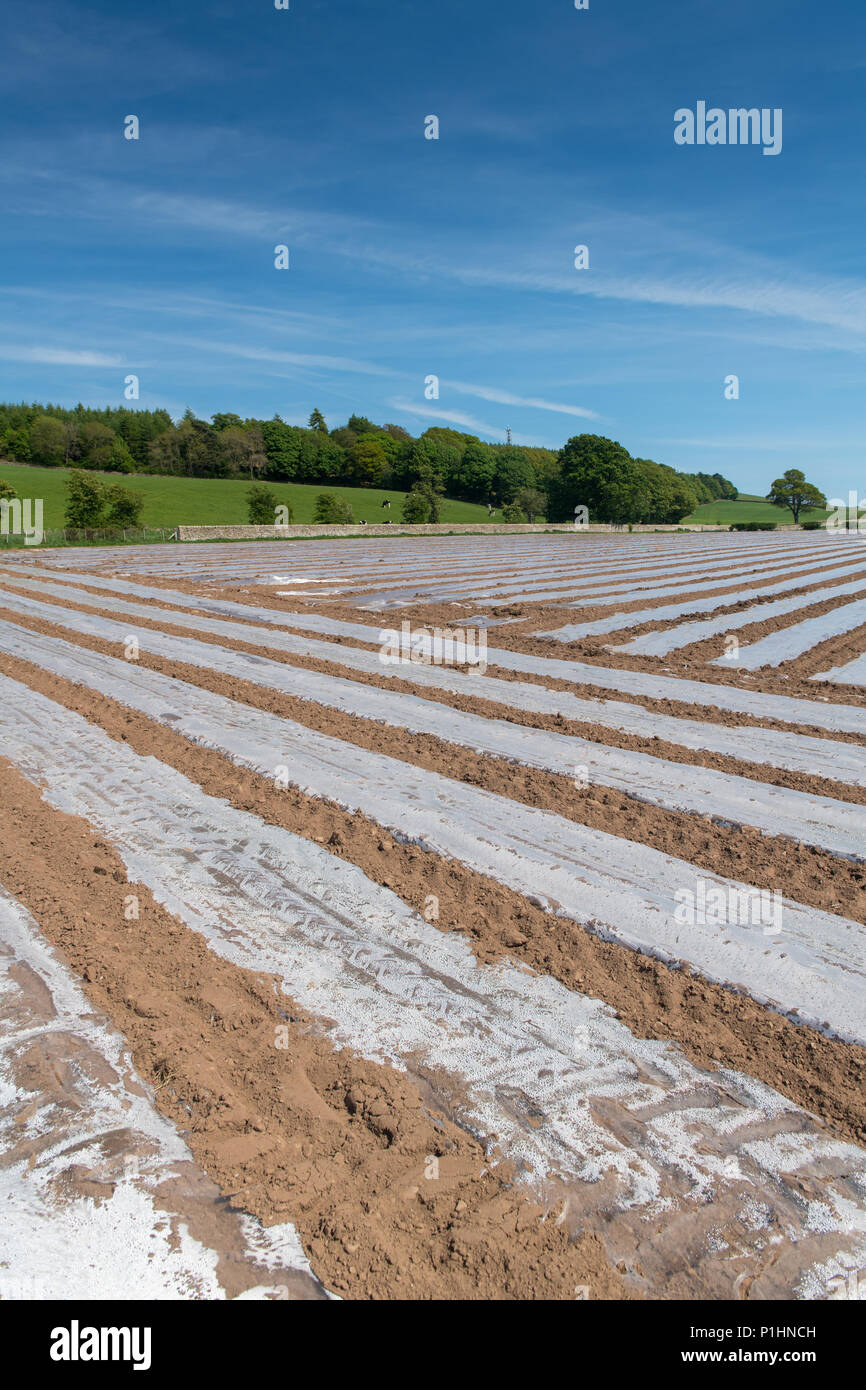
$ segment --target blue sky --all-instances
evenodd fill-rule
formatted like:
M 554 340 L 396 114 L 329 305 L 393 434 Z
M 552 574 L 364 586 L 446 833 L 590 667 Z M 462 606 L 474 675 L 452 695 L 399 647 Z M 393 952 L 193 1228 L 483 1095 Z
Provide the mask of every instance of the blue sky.
M 860 0 L 594 0 L 581 12 L 568 0 L 293 0 L 287 13 L 266 0 L 134 5 L 5 2 L 0 20 L 0 69 L 4 92 L 0 149 L 0 397 L 122 405 L 125 375 L 140 376 L 140 405 L 304 420 L 317 405 L 333 426 L 355 411 L 419 432 L 433 422 L 555 448 L 583 429 L 617 438 L 633 453 L 689 470 L 723 471 L 744 491 L 762 493 L 784 467 L 799 466 L 832 496 L 866 488 L 864 460 L 866 9 Z M 674 111 L 697 104 L 783 109 L 783 152 L 766 157 L 759 146 L 675 146 Z M 291 269 L 274 269 L 274 245 L 290 246 Z M 589 245 L 590 269 L 574 270 L 574 245 Z M 140 140 L 123 139 L 126 115 L 140 117 Z M 440 140 L 424 139 L 424 117 L 439 116 Z M 424 379 L 440 377 L 439 400 L 425 400 Z M 724 399 L 727 375 L 739 376 L 740 399 Z

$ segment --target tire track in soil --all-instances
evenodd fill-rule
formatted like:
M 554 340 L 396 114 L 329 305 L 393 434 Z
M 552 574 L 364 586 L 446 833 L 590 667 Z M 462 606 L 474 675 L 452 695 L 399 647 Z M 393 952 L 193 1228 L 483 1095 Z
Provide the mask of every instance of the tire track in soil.
M 513 1171 L 507 1163 L 491 1170 L 480 1144 L 431 1107 L 406 1075 L 334 1047 L 301 1006 L 281 993 L 273 979 L 231 964 L 209 951 L 202 938 L 172 917 L 139 881 L 132 884 L 140 905 L 133 952 L 123 908 L 131 885 L 120 857 L 89 823 L 46 805 L 38 789 L 2 758 L 6 816 L 0 854 L 0 877 L 64 951 L 88 996 L 128 1039 L 137 1069 L 156 1089 L 156 1108 L 180 1128 L 197 1161 L 218 1185 L 232 1210 L 252 1213 L 265 1223 L 293 1221 L 320 1279 L 347 1298 L 574 1298 L 575 1285 L 589 1285 L 593 1299 L 637 1296 L 611 1266 L 599 1236 L 589 1233 L 575 1242 L 513 1183 Z M 441 1179 L 434 1184 L 423 1177 L 430 1155 L 439 1155 Z M 287 1029 L 288 1048 L 274 1048 L 275 1029 Z
M 744 995 L 592 935 L 570 919 L 553 918 L 523 896 L 454 861 L 444 861 L 433 852 L 400 843 L 368 819 L 288 788 L 277 790 L 272 781 L 233 764 L 216 751 L 205 749 L 118 703 L 15 658 L 2 657 L 0 670 L 81 715 L 142 754 L 154 756 L 191 778 L 207 792 L 276 825 L 323 844 L 422 913 L 430 893 L 438 898 L 440 930 L 466 932 L 481 963 L 492 963 L 510 955 L 575 990 L 608 1002 L 635 1036 L 679 1042 L 689 1060 L 711 1069 L 721 1064 L 757 1077 L 853 1140 L 866 1143 L 866 1049 L 830 1039 L 803 1025 L 795 1025 Z
M 822 1135 L 811 1121 L 744 1076 L 695 1072 L 671 1049 L 639 1044 L 595 1002 L 567 994 L 508 965 L 480 973 L 470 952 L 418 918 L 408 919 L 392 894 L 378 896 L 354 867 L 334 870 L 330 853 L 270 835 L 258 820 L 231 812 L 154 759 L 146 766 L 129 749 L 112 753 L 110 738 L 16 684 L 4 692 L 17 716 L 15 746 L 29 777 L 46 785 L 45 799 L 101 824 L 123 857 L 216 953 L 307 980 L 344 1039 L 354 1035 L 377 1056 L 417 1055 L 466 1077 L 468 1106 L 483 1131 L 503 1130 L 506 1147 L 543 1174 L 578 1207 L 564 1219 L 599 1221 L 607 1247 L 629 1259 L 648 1291 L 663 1297 L 682 1278 L 713 1297 L 733 1297 L 737 1272 L 749 1276 L 759 1297 L 821 1296 L 830 1269 L 866 1255 L 865 1156 Z M 45 733 L 50 726 L 73 752 L 69 778 Z M 658 1199 L 674 1208 L 659 1223 Z M 448 1103 L 462 1105 L 446 1079 Z M 322 891 L 330 869 L 336 881 Z M 191 862 L 187 842 L 199 850 Z
M 319 732 L 438 774 L 445 766 L 449 777 L 528 805 L 685 860 L 706 871 L 745 882 L 853 920 L 866 922 L 866 866 L 845 861 L 816 847 L 766 835 L 748 826 L 727 826 L 695 814 L 668 810 L 600 785 L 578 786 L 573 778 L 478 754 L 429 734 L 414 734 L 270 691 L 252 683 L 141 651 L 137 665 L 255 708 L 293 720 Z M 116 659 L 117 645 L 0 607 L 0 615 L 26 630 L 36 631 Z

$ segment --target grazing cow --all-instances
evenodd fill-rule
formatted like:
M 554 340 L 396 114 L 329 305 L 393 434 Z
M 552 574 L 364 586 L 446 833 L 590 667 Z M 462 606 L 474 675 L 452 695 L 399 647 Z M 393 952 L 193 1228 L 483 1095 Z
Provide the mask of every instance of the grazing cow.
M 381 503 L 383 509 L 390 509 L 391 504 L 389 499 L 385 498 L 387 499 L 383 499 L 382 504 Z

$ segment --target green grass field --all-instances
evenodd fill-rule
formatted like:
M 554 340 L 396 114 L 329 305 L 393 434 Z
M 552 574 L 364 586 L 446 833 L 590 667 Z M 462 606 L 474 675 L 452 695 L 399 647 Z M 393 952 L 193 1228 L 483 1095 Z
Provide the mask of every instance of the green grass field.
M 684 519 L 684 523 L 725 524 L 754 521 L 763 522 L 775 522 L 779 525 L 793 525 L 793 515 L 789 510 L 772 506 L 765 499 L 748 495 L 742 495 L 735 501 L 719 500 L 699 506 L 693 514 Z M 815 510 L 801 513 L 800 521 L 823 521 L 830 513 L 826 510 Z
M 182 525 L 244 524 L 248 522 L 246 495 L 251 485 L 249 481 L 181 478 L 163 476 L 110 474 L 101 476 L 109 482 L 119 482 L 145 496 L 141 525 L 148 528 Z M 404 492 L 332 486 L 325 484 L 267 484 L 280 503 L 292 506 L 294 523 L 312 523 L 316 496 L 323 491 L 333 492 L 351 505 L 355 521 L 381 522 L 389 519 L 396 523 L 401 520 Z M 64 528 L 65 482 L 69 470 L 2 463 L 0 467 L 0 478 L 10 484 L 21 498 L 43 499 L 45 529 Z M 444 523 L 485 523 L 489 520 L 486 506 L 444 498 L 441 504 L 440 520 Z M 391 498 L 390 511 L 381 505 L 384 498 Z M 493 519 L 501 520 L 501 512 Z
M 172 528 L 178 525 L 247 524 L 246 496 L 250 481 L 111 474 L 101 476 L 108 482 L 118 482 L 145 495 L 142 524 L 146 528 Z M 400 522 L 405 493 L 394 490 L 340 487 L 323 484 L 268 484 L 280 504 L 290 504 L 296 524 L 312 523 L 316 495 L 324 491 L 333 492 L 350 503 L 355 521 L 380 522 L 389 519 Z M 64 528 L 65 482 L 68 469 L 0 463 L 0 478 L 13 486 L 20 498 L 43 499 L 45 530 Z M 700 506 L 685 522 L 726 524 L 749 521 L 773 521 L 781 525 L 793 523 L 791 512 L 771 506 L 764 499 L 746 495 L 734 502 L 721 500 Z M 441 522 L 484 524 L 491 520 L 502 522 L 501 509 L 489 519 L 486 506 L 445 498 L 441 502 Z M 801 520 L 824 520 L 828 511 L 804 512 Z M 381 505 L 386 496 L 392 501 L 390 511 Z

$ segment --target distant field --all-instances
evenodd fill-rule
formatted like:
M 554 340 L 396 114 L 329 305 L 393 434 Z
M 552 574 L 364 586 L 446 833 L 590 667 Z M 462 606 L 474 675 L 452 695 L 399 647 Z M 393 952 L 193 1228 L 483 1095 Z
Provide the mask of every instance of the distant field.
M 742 495 L 735 501 L 720 500 L 701 505 L 689 517 L 685 518 L 685 523 L 722 524 L 753 521 L 769 522 L 773 521 L 780 525 L 793 525 L 793 517 L 790 511 L 770 505 L 765 499 L 748 495 Z M 816 510 L 801 514 L 801 521 L 823 521 L 830 513 L 826 510 Z
M 250 481 L 178 478 L 162 476 L 100 474 L 108 482 L 121 482 L 131 489 L 143 493 L 145 498 L 142 525 L 149 527 L 173 527 L 179 524 L 192 525 L 244 524 L 248 521 L 246 495 L 251 485 Z M 280 503 L 292 506 L 295 523 L 312 523 L 316 496 L 325 490 L 349 501 L 356 521 L 400 521 L 404 492 L 362 488 L 330 487 L 325 484 L 267 484 Z M 0 478 L 13 486 L 20 497 L 42 498 L 44 505 L 44 525 L 46 529 L 64 527 L 65 479 L 70 470 L 0 463 Z M 441 504 L 441 522 L 483 523 L 489 520 L 486 506 L 444 498 Z M 391 510 L 382 508 L 384 498 L 391 499 Z

